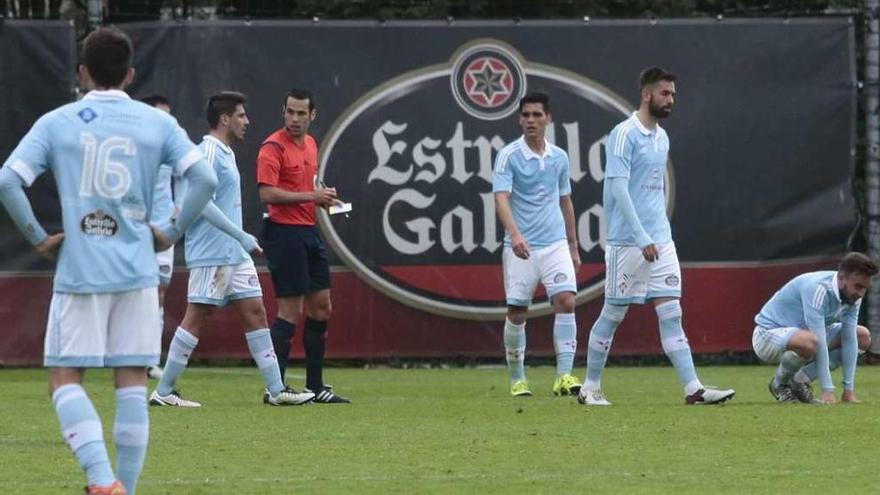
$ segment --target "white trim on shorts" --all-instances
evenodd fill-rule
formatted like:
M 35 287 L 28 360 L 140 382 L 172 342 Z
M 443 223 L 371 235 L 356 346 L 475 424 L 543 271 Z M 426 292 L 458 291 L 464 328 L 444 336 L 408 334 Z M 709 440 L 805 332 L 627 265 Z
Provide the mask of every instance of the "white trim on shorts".
M 573 262 L 567 240 L 563 239 L 543 248 L 533 249 L 528 259 L 523 259 L 516 256 L 510 246 L 504 246 L 502 256 L 502 265 L 506 299 L 507 305 L 528 307 L 530 303 L 539 282 L 545 287 L 549 299 L 562 292 L 577 292 L 577 288 Z
M 157 291 L 154 286 L 130 291 L 95 294 L 54 293 L 50 305 L 44 348 L 44 366 L 51 367 L 144 367 L 158 364 L 161 350 L 161 331 Z
M 660 257 L 653 262 L 645 261 L 641 248 L 634 246 L 607 246 L 605 251 L 606 267 L 605 299 L 608 303 L 617 305 L 642 304 L 647 300 L 663 297 L 681 298 L 681 270 L 674 242 L 656 245 Z
M 759 325 L 753 330 L 752 343 L 753 349 L 755 353 L 762 361 L 770 363 L 778 363 L 782 355 L 787 349 L 788 342 L 797 331 L 811 331 L 809 330 L 796 327 L 784 327 L 769 329 L 764 328 Z M 826 326 L 826 342 L 829 347 L 833 339 L 839 335 L 842 329 L 843 324 L 838 322 Z
M 752 339 L 752 346 L 755 353 L 762 361 L 775 364 L 779 362 L 783 353 L 786 351 L 787 343 L 794 334 L 802 329 L 795 327 L 784 327 L 769 329 L 762 327 L 759 325 L 754 328 Z
M 159 274 L 160 284 L 167 287 L 170 283 L 172 278 L 174 265 L 174 244 L 171 247 L 163 251 L 155 253 Z
M 224 265 L 218 266 L 196 267 L 190 270 L 188 286 L 188 295 L 187 299 L 189 303 L 206 304 L 221 307 L 226 305 L 231 301 L 250 298 L 262 298 L 262 291 L 256 269 L 252 260 L 249 259 L 237 265 Z

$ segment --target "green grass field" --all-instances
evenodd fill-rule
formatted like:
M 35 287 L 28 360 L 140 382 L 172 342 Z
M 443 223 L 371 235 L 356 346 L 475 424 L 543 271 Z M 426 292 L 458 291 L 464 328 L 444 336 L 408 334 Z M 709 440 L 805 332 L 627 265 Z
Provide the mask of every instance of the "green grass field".
M 860 367 L 856 380 L 861 404 L 824 406 L 774 404 L 765 387 L 773 369 L 759 366 L 701 368 L 703 382 L 737 389 L 735 400 L 723 406 L 684 406 L 674 373 L 670 367 L 610 367 L 602 383 L 614 407 L 585 409 L 572 398 L 555 398 L 550 392 L 554 371 L 549 366 L 527 370 L 535 397 L 514 399 L 508 395 L 506 369 L 331 369 L 326 378 L 355 403 L 275 408 L 261 404 L 261 378 L 251 368 L 193 368 L 182 380 L 184 395 L 205 403 L 199 411 L 151 407 L 151 446 L 138 494 L 396 493 L 876 493 L 880 470 L 874 449 L 880 426 L 880 368 Z M 0 493 L 31 494 L 80 494 L 85 479 L 60 437 L 58 425 L 47 395 L 44 370 L 0 370 L 4 398 L 0 407 Z M 92 372 L 86 385 L 103 418 L 106 438 L 111 439 L 113 402 L 108 372 Z M 302 376 L 294 376 L 293 384 L 301 386 Z

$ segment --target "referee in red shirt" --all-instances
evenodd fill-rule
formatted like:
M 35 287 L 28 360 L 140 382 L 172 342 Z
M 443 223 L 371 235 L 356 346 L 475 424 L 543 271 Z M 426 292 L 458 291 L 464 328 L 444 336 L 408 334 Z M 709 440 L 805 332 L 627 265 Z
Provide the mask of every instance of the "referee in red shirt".
M 316 225 L 316 205 L 325 208 L 337 203 L 335 188 L 317 187 L 318 153 L 316 142 L 307 132 L 316 115 L 314 95 L 308 90 L 293 89 L 285 97 L 282 110 L 284 126 L 267 137 L 262 145 L 258 157 L 257 172 L 260 200 L 268 206 L 268 217 L 265 221 L 262 236 L 262 243 L 275 289 L 278 312 L 277 318 L 271 328 L 271 336 L 283 380 L 288 361 L 293 337 L 305 303 L 306 313 L 303 338 L 306 361 L 306 387 L 315 394 L 315 403 L 349 403 L 349 400 L 334 393 L 331 387 L 324 384 L 322 375 L 325 350 L 327 322 L 331 314 L 330 279 L 329 264 L 326 250 Z

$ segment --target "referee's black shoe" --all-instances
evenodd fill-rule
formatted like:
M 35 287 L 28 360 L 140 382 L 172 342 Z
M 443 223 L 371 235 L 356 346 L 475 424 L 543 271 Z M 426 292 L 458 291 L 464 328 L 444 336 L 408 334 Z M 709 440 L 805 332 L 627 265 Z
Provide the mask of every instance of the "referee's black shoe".
M 332 387 L 325 387 L 315 393 L 314 403 L 327 404 L 347 404 L 352 402 L 350 400 L 333 392 Z

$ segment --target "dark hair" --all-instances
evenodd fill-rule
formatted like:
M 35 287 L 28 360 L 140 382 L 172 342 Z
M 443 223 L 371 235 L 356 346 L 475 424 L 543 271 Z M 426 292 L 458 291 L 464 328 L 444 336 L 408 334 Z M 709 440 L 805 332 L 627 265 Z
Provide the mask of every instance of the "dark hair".
M 850 252 L 843 257 L 838 266 L 839 271 L 846 275 L 854 273 L 860 273 L 871 277 L 877 275 L 880 270 L 877 263 L 871 258 L 861 253 L 855 252 Z
M 521 112 L 525 104 L 532 103 L 539 103 L 543 105 L 543 109 L 545 113 L 549 113 L 550 111 L 549 95 L 545 93 L 541 92 L 530 92 L 521 98 L 519 102 L 519 109 Z
M 308 108 L 310 112 L 314 110 L 316 106 L 315 99 L 311 91 L 305 89 L 293 88 L 286 94 L 283 102 L 283 106 L 286 107 L 288 98 L 291 98 L 299 100 L 308 100 L 309 104 Z
M 210 96 L 206 110 L 206 118 L 212 130 L 218 126 L 222 115 L 233 115 L 238 105 L 245 105 L 247 101 L 246 96 L 242 93 L 230 91 L 226 91 Z
M 654 84 L 660 81 L 675 82 L 678 76 L 659 67 L 650 67 L 643 70 L 640 75 L 639 78 L 640 89 L 644 89 L 646 86 Z
M 133 46 L 129 37 L 120 30 L 114 27 L 103 27 L 94 31 L 87 36 L 83 44 L 83 63 L 87 68 L 94 83 L 100 87 L 112 87 L 119 86 L 124 80 L 131 65 L 133 53 Z
M 158 105 L 164 105 L 170 107 L 170 101 L 164 96 L 158 94 L 154 94 L 143 98 L 140 101 L 148 105 L 155 107 Z

